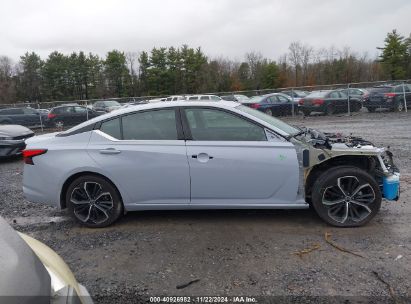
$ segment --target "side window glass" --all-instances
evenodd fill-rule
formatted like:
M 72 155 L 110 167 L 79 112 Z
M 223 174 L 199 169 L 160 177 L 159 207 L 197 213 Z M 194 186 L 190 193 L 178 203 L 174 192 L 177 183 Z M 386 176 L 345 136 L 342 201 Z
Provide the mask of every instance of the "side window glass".
M 82 107 L 75 107 L 74 109 L 76 113 L 85 113 L 86 112 L 86 108 Z
M 331 92 L 330 94 L 330 98 L 339 98 L 340 96 L 341 95 L 337 92 Z
M 267 141 L 264 129 L 257 125 L 233 114 L 218 110 L 197 108 L 195 109 L 186 109 L 185 112 L 187 117 L 193 140 L 214 141 Z
M 176 125 L 175 109 L 164 109 L 162 110 L 156 110 L 136 113 L 128 115 L 122 117 L 123 133 L 123 140 L 178 140 Z
M 200 100 L 209 100 L 209 96 L 202 96 L 201 95 Z
M 120 118 L 116 118 L 111 120 L 103 122 L 101 125 L 100 130 L 101 131 L 117 139 L 121 139 L 120 120 Z
M 288 99 L 283 96 L 279 95 L 278 97 L 277 95 L 278 100 L 282 103 L 287 103 L 288 101 Z

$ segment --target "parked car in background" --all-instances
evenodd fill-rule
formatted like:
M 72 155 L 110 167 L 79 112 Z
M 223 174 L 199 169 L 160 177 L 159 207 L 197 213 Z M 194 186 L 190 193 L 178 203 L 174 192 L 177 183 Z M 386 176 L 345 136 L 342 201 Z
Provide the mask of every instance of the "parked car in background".
M 76 125 L 89 119 L 93 118 L 102 114 L 102 112 L 98 112 L 87 108 L 83 106 L 57 106 L 59 107 L 52 108 L 48 114 L 45 124 L 50 127 L 61 128 L 65 126 L 71 126 Z
M 411 85 L 406 84 L 404 85 L 389 85 L 377 86 L 369 90 L 369 96 L 364 100 L 363 104 L 370 112 L 374 112 L 378 108 L 386 109 L 390 109 L 392 111 L 400 112 L 404 111 L 405 107 L 404 96 L 405 91 L 405 100 L 407 104 L 407 107 L 411 107 Z
M 4 219 L 0 217 L 0 267 L 1 271 L 0 284 L 0 291 L 1 303 L 26 303 L 47 304 L 70 303 L 84 304 L 93 303 L 89 293 L 85 287 L 78 283 L 70 269 L 64 261 L 57 253 L 47 246 L 39 241 L 25 234 L 15 231 Z
M 189 101 L 220 101 L 223 99 L 216 95 L 188 95 L 190 96 L 186 96 L 186 100 Z
M 0 157 L 6 157 L 13 156 L 21 154 L 22 150 L 26 147 L 25 140 L 30 137 L 34 136 L 34 132 L 26 127 L 19 125 L 0 125 Z
M 50 109 L 37 109 L 38 112 L 42 114 L 46 114 L 47 115 L 49 113 Z
M 285 90 L 280 92 L 281 93 L 285 94 L 292 98 L 294 102 L 299 102 L 300 99 L 303 98 L 309 94 L 309 92 L 300 90 Z
M 153 103 L 162 102 L 166 101 L 166 98 L 152 98 L 154 99 L 150 99 L 149 98 L 148 103 Z
M 102 101 L 97 101 L 93 103 L 92 109 L 95 111 L 100 112 L 110 112 L 114 110 L 118 109 L 122 106 L 121 105 L 119 102 L 112 100 L 100 100 Z
M 284 94 L 278 93 L 272 93 L 270 94 L 262 95 L 258 96 L 254 96 L 247 101 L 242 103 L 242 104 L 265 113 L 271 116 L 279 116 L 292 115 L 292 111 L 294 108 L 294 113 L 297 113 L 298 109 L 298 103 L 294 102 L 290 97 Z
M 232 95 L 225 95 L 219 96 L 224 100 L 231 101 L 235 101 L 241 103 L 249 101 L 251 99 L 248 96 L 239 94 L 234 94 Z
M 165 101 L 174 101 L 185 100 L 185 97 L 181 95 L 172 95 L 174 96 L 170 96 L 165 99 Z
M 311 112 L 322 112 L 328 115 L 331 115 L 336 113 L 347 112 L 348 110 L 348 95 L 340 90 L 325 90 L 321 91 L 315 91 L 303 98 L 299 102 L 299 110 L 306 115 L 310 115 Z M 350 112 L 358 112 L 362 107 L 362 103 L 359 98 L 351 97 L 350 100 Z
M 41 125 L 42 121 L 47 117 L 47 114 L 41 113 L 37 110 L 32 108 L 26 107 L 20 108 L 10 108 L 0 109 L 0 124 L 16 124 L 26 126 L 32 126 Z
M 346 94 L 350 93 L 349 94 L 350 98 L 352 97 L 360 99 L 362 101 L 363 101 L 369 96 L 369 92 L 365 89 L 353 88 L 347 88 L 345 89 L 341 89 L 340 91 Z
M 312 207 L 325 222 L 338 227 L 352 227 L 364 225 L 377 214 L 381 206 L 382 197 L 392 201 L 399 198 L 399 172 L 393 161 L 392 155 L 360 137 L 326 134 L 316 130 L 294 127 L 284 122 L 236 102 L 189 102 L 183 101 L 148 104 L 113 112 L 84 123 L 64 132 L 35 136 L 27 141 L 27 148 L 23 152 L 24 162 L 23 191 L 28 201 L 48 204 L 61 208 L 68 208 L 68 212 L 81 224 L 90 227 L 104 227 L 113 223 L 128 211 L 146 210 L 211 209 L 295 209 Z

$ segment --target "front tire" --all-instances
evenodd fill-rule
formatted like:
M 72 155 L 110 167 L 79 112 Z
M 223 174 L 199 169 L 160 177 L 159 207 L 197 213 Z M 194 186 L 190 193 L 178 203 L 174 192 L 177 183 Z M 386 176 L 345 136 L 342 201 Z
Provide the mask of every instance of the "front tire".
M 313 186 L 312 191 L 312 205 L 319 216 L 326 222 L 331 225 L 338 227 L 354 227 L 361 226 L 369 222 L 378 212 L 381 206 L 381 202 L 382 198 L 379 186 L 373 177 L 363 170 L 356 167 L 336 167 L 328 170 L 321 174 Z
M 95 228 L 107 227 L 116 221 L 123 213 L 123 206 L 121 198 L 116 189 L 111 183 L 102 177 L 91 175 L 84 175 L 74 180 L 69 186 L 66 193 L 66 200 L 69 212 L 73 216 L 75 220 L 85 226 Z

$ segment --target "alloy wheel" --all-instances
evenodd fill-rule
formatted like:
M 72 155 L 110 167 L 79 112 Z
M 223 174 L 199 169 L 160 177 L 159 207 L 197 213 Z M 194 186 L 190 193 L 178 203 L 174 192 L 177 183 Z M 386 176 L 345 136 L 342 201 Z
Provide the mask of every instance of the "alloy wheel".
M 265 109 L 265 114 L 272 116 L 273 114 L 271 109 L 267 109 L 266 111 Z
M 70 200 L 73 205 L 74 215 L 81 221 L 85 223 L 90 222 L 96 224 L 100 224 L 104 222 L 110 218 L 109 212 L 113 209 L 114 204 L 112 196 L 110 192 L 104 191 L 102 185 L 96 182 L 83 182 L 74 188 L 71 194 Z
M 322 203 L 328 210 L 328 216 L 337 222 L 343 224 L 347 222 L 347 221 L 360 222 L 369 216 L 372 212 L 370 205 L 374 203 L 376 195 L 372 187 L 369 183 L 361 183 L 357 177 L 353 176 L 345 176 L 337 178 L 337 184 L 326 188 L 323 194 Z

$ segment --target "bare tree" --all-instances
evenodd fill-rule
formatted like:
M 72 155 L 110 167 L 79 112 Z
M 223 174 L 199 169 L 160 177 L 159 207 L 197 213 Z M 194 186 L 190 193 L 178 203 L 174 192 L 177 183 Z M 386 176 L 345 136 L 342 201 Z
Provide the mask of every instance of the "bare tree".
M 297 41 L 298 42 L 292 42 L 289 47 L 289 56 L 288 56 L 292 65 L 294 68 L 295 86 L 299 85 L 298 84 L 298 71 L 301 65 L 301 51 L 302 47 L 301 43 Z

